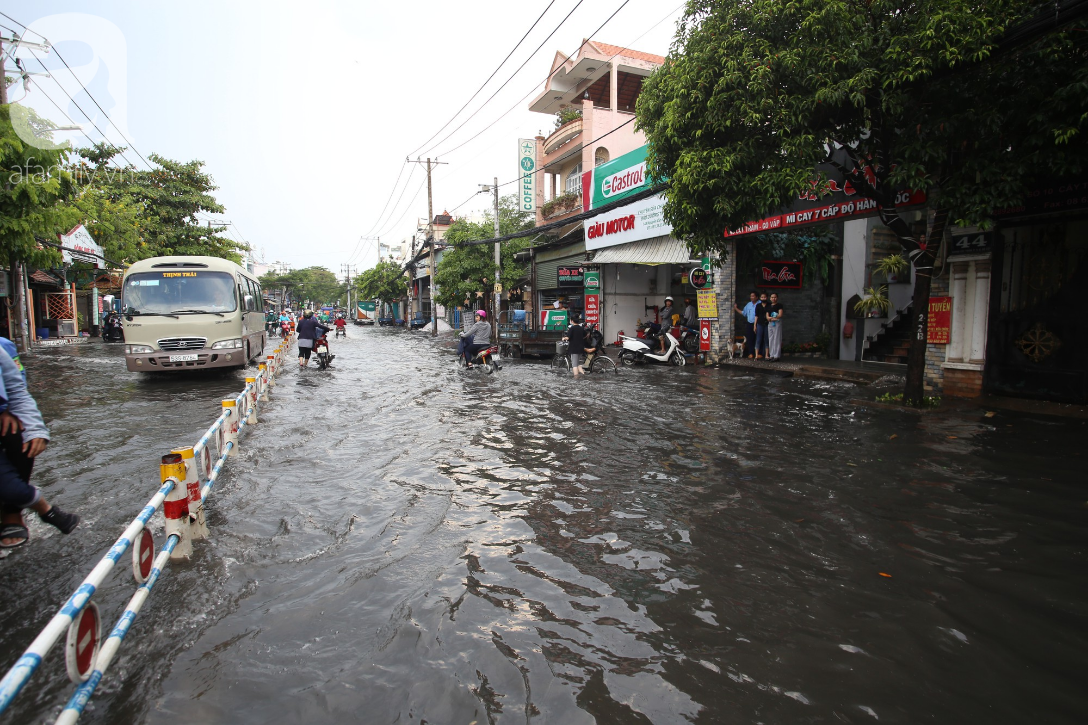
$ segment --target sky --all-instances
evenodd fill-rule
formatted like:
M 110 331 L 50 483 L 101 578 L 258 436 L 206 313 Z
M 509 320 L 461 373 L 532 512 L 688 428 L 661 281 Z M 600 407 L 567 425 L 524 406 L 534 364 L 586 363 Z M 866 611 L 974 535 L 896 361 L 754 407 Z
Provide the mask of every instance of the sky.
M 434 210 L 464 215 L 489 207 L 490 195 L 476 193 L 480 184 L 512 182 L 517 176 L 517 140 L 553 129 L 554 117 L 528 111 L 529 100 L 540 92 L 556 52 L 573 53 L 586 37 L 661 55 L 668 54 L 683 3 L 648 0 L 539 0 L 523 3 L 504 0 L 379 2 L 192 0 L 182 3 L 112 2 L 0 2 L 0 11 L 47 38 L 57 51 L 18 50 L 27 70 L 48 69 L 50 77 L 35 76 L 27 94 L 12 86 L 9 100 L 25 104 L 60 125 L 81 125 L 84 130 L 57 133 L 79 147 L 104 138 L 131 149 L 124 155 L 139 168 L 152 152 L 178 161 L 201 160 L 219 188 L 214 194 L 227 212 L 204 217 L 230 222 L 229 234 L 252 245 L 259 260 L 285 262 L 296 268 L 321 265 L 342 276 L 342 264 L 352 264 L 360 273 L 378 261 L 376 237 L 395 242 L 410 236 L 427 213 L 424 164 L 406 164 L 404 159 L 430 156 L 443 163 L 433 171 Z M 483 84 L 483 90 L 447 128 L 434 136 Z M 0 16 L 5 35 L 21 26 Z M 485 81 L 513 49 L 512 55 L 485 86 Z

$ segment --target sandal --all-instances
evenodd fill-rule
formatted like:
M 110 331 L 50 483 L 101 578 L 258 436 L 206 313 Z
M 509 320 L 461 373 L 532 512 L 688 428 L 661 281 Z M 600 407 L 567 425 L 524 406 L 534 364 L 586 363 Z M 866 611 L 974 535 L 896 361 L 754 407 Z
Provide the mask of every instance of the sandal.
M 20 547 L 28 543 L 29 537 L 29 532 L 26 526 L 15 524 L 4 524 L 0 530 L 0 539 L 22 539 L 15 544 L 5 544 L 0 541 L 0 549 L 11 549 Z

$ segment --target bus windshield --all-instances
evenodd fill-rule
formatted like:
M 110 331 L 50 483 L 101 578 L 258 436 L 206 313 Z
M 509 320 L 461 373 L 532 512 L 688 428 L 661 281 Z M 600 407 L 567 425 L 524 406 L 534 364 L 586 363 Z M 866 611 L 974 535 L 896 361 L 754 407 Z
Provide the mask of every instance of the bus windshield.
M 236 311 L 237 307 L 234 279 L 230 273 L 223 272 L 186 270 L 133 273 L 125 280 L 123 290 L 123 303 L 126 314 L 219 313 Z

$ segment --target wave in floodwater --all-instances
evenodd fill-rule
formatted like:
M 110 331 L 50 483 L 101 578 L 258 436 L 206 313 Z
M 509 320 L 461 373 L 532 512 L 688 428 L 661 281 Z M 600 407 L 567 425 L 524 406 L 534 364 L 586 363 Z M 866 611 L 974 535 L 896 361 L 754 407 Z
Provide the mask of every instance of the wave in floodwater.
M 1084 709 L 1085 507 L 1079 449 L 1084 423 L 1024 416 L 957 413 L 921 416 L 857 407 L 855 386 L 700 368 L 644 367 L 574 381 L 535 361 L 511 361 L 495 376 L 455 369 L 452 337 L 353 327 L 347 340 L 335 340 L 333 370 L 287 368 L 213 493 L 208 513 L 211 538 L 196 544 L 193 559 L 170 564 L 83 718 L 84 722 L 289 722 L 570 723 L 869 722 L 1075 722 Z M 138 377 L 125 372 L 119 346 L 91 345 L 30 356 L 30 381 L 55 436 L 34 477 L 50 499 L 85 516 L 77 532 L 65 538 L 31 521 L 32 543 L 0 563 L 4 647 L 7 668 L 157 487 L 158 459 L 172 447 L 192 444 L 243 384 L 241 375 Z M 70 693 L 58 647 L 12 708 L 11 722 L 36 722 L 57 711 Z M 110 627 L 134 589 L 125 558 L 95 597 Z M 163 540 L 161 513 L 150 528 Z

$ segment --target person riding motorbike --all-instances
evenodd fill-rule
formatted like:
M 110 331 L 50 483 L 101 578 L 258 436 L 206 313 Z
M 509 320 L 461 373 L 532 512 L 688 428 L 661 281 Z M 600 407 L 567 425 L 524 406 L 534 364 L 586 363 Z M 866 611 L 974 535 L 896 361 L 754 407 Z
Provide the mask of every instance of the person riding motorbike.
M 334 325 L 336 329 L 336 336 L 346 336 L 346 321 L 343 316 L 339 316 L 334 320 Z
M 266 330 L 270 336 L 275 336 L 279 328 L 279 320 L 278 316 L 273 309 L 269 308 L 265 317 L 266 323 Z
M 664 354 L 667 350 L 668 346 L 665 336 L 673 325 L 673 311 L 672 304 L 674 299 L 670 296 L 666 296 L 664 306 L 660 313 L 660 329 L 657 336 L 661 343 L 660 354 Z
M 306 310 L 303 315 L 304 319 L 297 325 L 299 360 L 300 367 L 306 367 L 310 357 L 315 340 L 320 339 L 331 329 L 320 324 L 318 320 L 314 318 L 314 313 L 310 310 Z
M 485 310 L 476 310 L 474 317 L 474 324 L 463 332 L 460 337 L 460 342 L 457 353 L 465 357 L 467 367 L 472 367 L 472 360 L 479 351 L 486 349 L 490 346 L 491 328 L 486 321 L 487 316 Z

